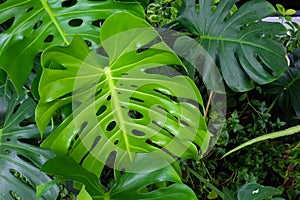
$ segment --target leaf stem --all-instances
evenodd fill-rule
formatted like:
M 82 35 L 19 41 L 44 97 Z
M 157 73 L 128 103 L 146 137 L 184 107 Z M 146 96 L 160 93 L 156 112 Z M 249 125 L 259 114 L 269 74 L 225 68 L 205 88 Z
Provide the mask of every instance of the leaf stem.
M 188 171 L 191 173 L 202 182 L 208 187 L 221 197 L 223 200 L 224 198 L 224 194 L 217 188 L 208 181 L 203 177 L 200 175 L 194 170 L 189 167 L 188 166 Z
M 55 14 L 53 13 L 46 0 L 40 0 L 44 8 L 47 12 L 51 20 L 54 24 L 59 32 L 63 39 L 65 44 L 67 45 L 71 44 L 70 43 L 66 36 L 65 35 L 63 30 L 55 16 Z
M 210 92 L 207 104 L 204 115 L 204 120 L 206 120 L 206 119 L 210 105 L 214 92 L 212 91 L 210 91 Z

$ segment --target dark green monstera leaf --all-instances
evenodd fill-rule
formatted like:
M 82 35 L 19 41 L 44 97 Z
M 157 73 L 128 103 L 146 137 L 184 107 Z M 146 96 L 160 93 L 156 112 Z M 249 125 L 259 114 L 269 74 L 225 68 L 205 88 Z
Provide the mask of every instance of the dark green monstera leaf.
M 51 148 L 58 154 L 68 154 L 90 171 L 100 175 L 104 163 L 118 169 L 129 167 L 136 153 L 148 152 L 165 154 L 169 151 L 173 156 L 199 159 L 198 151 L 206 152 L 210 137 L 202 114 L 203 104 L 201 96 L 196 86 L 188 77 L 181 75 L 173 69 L 173 73 L 164 74 L 164 68 L 172 71 L 170 66 L 177 65 L 179 68 L 182 64 L 179 59 L 160 38 L 157 32 L 145 21 L 128 13 L 117 13 L 108 18 L 103 24 L 100 34 L 102 47 L 95 52 L 90 52 L 81 39 L 76 37 L 70 45 L 65 47 L 50 47 L 42 54 L 42 63 L 44 67 L 39 90 L 41 98 L 37 108 L 37 123 L 42 133 L 49 122 L 54 112 L 64 105 L 73 104 L 73 113 L 65 119 L 55 131 L 43 142 L 42 146 Z
M 62 180 L 73 180 L 77 182 L 82 183 L 84 186 L 77 198 L 81 196 L 86 199 L 92 199 L 103 200 L 107 199 L 122 200 L 130 200 L 134 199 L 147 200 L 155 199 L 160 200 L 172 199 L 173 200 L 196 200 L 197 198 L 192 190 L 181 182 L 180 176 L 172 165 L 167 165 L 163 168 L 153 171 L 152 167 L 166 161 L 159 157 L 147 154 L 138 154 L 134 159 L 130 171 L 140 171 L 140 173 L 125 173 L 121 175 L 119 180 L 115 184 L 108 192 L 104 192 L 103 188 L 96 175 L 91 173 L 82 167 L 71 158 L 66 156 L 59 156 L 52 159 L 45 163 L 42 167 L 42 171 L 56 176 Z M 63 168 L 60 166 L 62 165 L 66 166 Z M 173 163 L 175 165 L 179 164 Z
M 300 104 L 299 100 L 300 90 L 300 48 L 297 48 L 290 56 L 291 64 L 290 66 L 279 79 L 269 84 L 265 87 L 265 91 L 268 93 L 273 94 L 278 94 L 279 96 L 278 102 L 282 108 L 282 110 L 286 115 L 287 117 L 292 118 L 300 118 Z
M 247 91 L 254 87 L 253 81 L 259 84 L 265 84 L 276 80 L 284 71 L 287 67 L 287 62 L 285 58 L 285 50 L 281 44 L 270 39 L 270 35 L 276 35 L 285 34 L 286 30 L 282 24 L 278 23 L 269 23 L 261 21 L 264 18 L 275 14 L 276 11 L 271 4 L 263 0 L 254 0 L 244 4 L 235 12 L 231 16 L 230 11 L 232 7 L 237 0 L 224 0 L 219 3 L 213 13 L 213 0 L 199 0 L 199 11 L 196 10 L 195 0 L 184 0 L 177 20 L 184 26 L 194 35 L 198 36 L 198 41 L 207 51 L 220 67 L 222 75 L 225 81 L 230 88 L 235 91 Z
M 24 98 L 24 92 L 18 97 L 13 93 L 12 86 L 8 83 L 0 86 L 0 108 L 1 112 L 0 119 L 0 181 L 0 199 L 11 200 L 21 197 L 23 199 L 35 199 L 36 192 L 35 189 L 38 185 L 51 180 L 46 174 L 42 173 L 39 169 L 46 160 L 54 156 L 54 154 L 48 150 L 42 149 L 27 143 L 31 140 L 33 141 L 41 136 L 35 124 L 30 124 L 30 118 L 34 118 L 35 102 L 29 98 Z M 56 199 L 58 192 L 58 187 L 54 187 L 43 195 L 42 199 Z
M 48 46 L 55 45 L 69 44 L 75 34 L 81 35 L 86 41 L 92 45 L 98 44 L 99 40 L 98 36 L 100 24 L 103 20 L 113 13 L 126 10 L 133 13 L 138 16 L 143 16 L 143 9 L 138 3 L 118 2 L 111 0 L 98 1 L 86 0 L 74 1 L 70 0 L 58 1 L 47 1 L 43 0 L 39 1 L 33 0 L 26 1 L 20 0 L 12 0 L 8 1 L 1 1 L 0 6 L 0 22 L 6 30 L 0 32 L 0 67 L 7 72 L 16 88 L 20 90 L 25 82 L 33 66 L 33 62 L 38 53 L 42 51 Z

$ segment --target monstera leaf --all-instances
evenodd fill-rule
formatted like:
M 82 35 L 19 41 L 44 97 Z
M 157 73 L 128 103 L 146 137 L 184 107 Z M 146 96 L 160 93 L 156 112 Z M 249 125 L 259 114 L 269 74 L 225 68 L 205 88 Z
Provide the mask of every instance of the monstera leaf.
M 282 110 L 286 115 L 287 117 L 292 118 L 300 118 L 300 104 L 299 100 L 300 90 L 300 48 L 297 48 L 290 56 L 291 64 L 290 66 L 279 79 L 269 84 L 265 87 L 266 92 L 270 93 L 271 94 L 278 94 L 279 96 L 278 102 L 282 108 Z
M 48 176 L 39 170 L 40 166 L 48 159 L 55 155 L 48 150 L 42 149 L 27 143 L 25 143 L 40 137 L 38 129 L 35 125 L 29 123 L 29 119 L 34 116 L 35 104 L 31 98 L 24 99 L 24 92 L 18 97 L 12 93 L 12 86 L 9 87 L 10 84 L 5 84 L 0 86 L 0 105 L 1 111 L 5 111 L 3 116 L 1 113 L 0 136 L 0 193 L 1 199 L 10 200 L 16 199 L 20 197 L 23 199 L 35 199 L 35 187 L 43 183 L 51 180 Z M 45 193 L 42 199 L 56 199 L 58 192 L 58 187 L 55 187 Z
M 33 62 L 38 53 L 42 51 L 47 47 L 51 45 L 55 45 L 70 44 L 72 37 L 76 34 L 80 35 L 89 43 L 94 45 L 99 43 L 98 35 L 100 23 L 110 15 L 116 12 L 126 10 L 133 13 L 138 16 L 143 16 L 143 9 L 138 3 L 118 2 L 111 0 L 97 1 L 87 0 L 75 1 L 71 0 L 57 1 L 49 1 L 43 0 L 39 1 L 33 0 L 26 1 L 20 0 L 13 0 L 9 1 L 1 1 L 0 6 L 0 24 L 5 24 L 6 30 L 0 32 L 0 67 L 4 69 L 8 74 L 16 87 L 19 91 L 25 82 L 33 66 Z
M 43 142 L 42 146 L 51 148 L 58 154 L 69 154 L 77 161 L 90 171 L 98 175 L 102 172 L 101 165 L 106 164 L 118 169 L 122 169 L 128 167 L 137 152 L 149 152 L 161 154 L 168 152 L 176 157 L 181 156 L 189 158 L 199 159 L 197 146 L 201 148 L 202 153 L 206 152 L 209 141 L 209 134 L 201 112 L 203 111 L 203 104 L 201 96 L 195 85 L 188 77 L 180 75 L 175 69 L 171 74 L 169 65 L 183 65 L 179 59 L 160 38 L 156 31 L 145 21 L 128 13 L 117 13 L 108 18 L 103 25 L 100 34 L 102 47 L 95 52 L 90 52 L 83 41 L 76 37 L 69 47 L 49 47 L 42 56 L 42 64 L 44 68 L 39 89 L 41 98 L 37 108 L 37 122 L 42 133 L 54 112 L 62 106 L 72 103 L 73 107 L 73 113 L 65 119 L 57 129 Z
M 197 198 L 191 189 L 182 183 L 179 175 L 172 165 L 166 165 L 166 167 L 153 171 L 150 166 L 158 165 L 162 162 L 166 162 L 166 161 L 156 156 L 145 154 L 138 154 L 134 159 L 131 167 L 131 171 L 140 171 L 140 173 L 123 173 L 120 178 L 110 190 L 109 192 L 105 193 L 96 175 L 93 174 L 83 168 L 71 158 L 66 156 L 59 156 L 48 161 L 42 166 L 42 170 L 45 172 L 56 176 L 63 180 L 72 180 L 84 184 L 84 189 L 82 189 L 78 197 L 82 195 L 87 199 L 96 199 L 100 200 L 104 199 L 125 200 L 138 199 L 142 200 L 159 199 L 165 200 L 166 199 L 179 200 L 183 199 L 188 200 L 196 200 Z M 60 166 L 62 165 L 66 166 L 63 168 Z M 157 186 L 161 184 L 161 188 Z M 77 169 L 75 170 L 69 170 L 71 169 Z
M 244 4 L 235 12 L 231 16 L 230 11 L 232 7 L 237 0 L 224 0 L 220 2 L 213 13 L 213 0 L 199 0 L 199 11 L 196 11 L 195 0 L 184 1 L 178 16 L 177 20 L 193 34 L 198 36 L 198 41 L 208 52 L 220 67 L 222 75 L 225 81 L 230 88 L 235 91 L 247 91 L 254 87 L 254 82 L 261 84 L 265 84 L 273 81 L 281 75 L 287 67 L 287 62 L 285 58 L 285 51 L 282 45 L 270 39 L 270 35 L 278 35 L 287 33 L 285 29 L 280 23 L 271 23 L 263 22 L 260 20 L 277 12 L 271 4 L 263 0 L 254 0 Z

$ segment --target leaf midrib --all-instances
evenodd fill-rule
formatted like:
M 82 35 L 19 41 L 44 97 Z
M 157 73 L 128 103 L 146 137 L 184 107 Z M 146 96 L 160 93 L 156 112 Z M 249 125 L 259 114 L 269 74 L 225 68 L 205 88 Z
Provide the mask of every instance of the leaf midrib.
M 47 0 L 40 0 L 42 4 L 44 9 L 45 9 L 49 16 L 52 22 L 53 22 L 57 29 L 59 33 L 62 37 L 64 41 L 65 44 L 68 45 L 70 44 L 69 40 L 67 38 L 64 33 L 64 32 L 57 19 L 56 18 L 55 14 L 54 14 L 46 1 Z
M 221 37 L 206 35 L 201 35 L 201 39 L 220 41 L 225 42 L 229 42 L 236 43 L 241 45 L 245 45 L 254 46 L 254 47 L 262 49 L 274 54 L 278 56 L 282 56 L 278 54 L 277 53 L 276 51 L 272 51 L 269 49 L 263 46 L 243 40 L 230 38 Z
M 125 128 L 123 123 L 121 123 L 125 121 L 124 117 L 123 119 L 122 110 L 120 110 L 120 105 L 118 104 L 119 100 L 117 95 L 116 94 L 115 90 L 115 86 L 113 82 L 113 77 L 109 68 L 107 66 L 104 71 L 105 71 L 106 79 L 108 83 L 109 90 L 111 95 L 111 100 L 116 111 L 117 115 L 119 119 L 120 124 L 120 129 L 124 131 L 122 131 L 122 136 L 123 136 L 126 147 L 127 152 L 130 152 L 130 145 L 128 139 L 128 138 L 126 135 L 126 128 Z M 133 159 L 131 154 L 129 153 L 129 154 L 130 161 L 134 160 Z

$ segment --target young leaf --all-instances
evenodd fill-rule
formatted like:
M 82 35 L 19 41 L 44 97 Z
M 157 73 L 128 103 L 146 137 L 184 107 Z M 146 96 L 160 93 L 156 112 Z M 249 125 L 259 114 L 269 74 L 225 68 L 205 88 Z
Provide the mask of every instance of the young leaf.
M 187 77 L 181 75 L 169 66 L 182 64 L 179 59 L 160 38 L 158 34 L 146 21 L 127 13 L 118 13 L 107 18 L 102 27 L 100 34 L 102 47 L 98 49 L 98 53 L 89 51 L 82 40 L 76 36 L 70 45 L 66 47 L 50 47 L 42 54 L 42 64 L 44 68 L 40 83 L 39 93 L 41 97 L 37 109 L 37 122 L 41 131 L 45 128 L 54 112 L 62 106 L 73 102 L 73 113 L 43 142 L 42 146 L 51 148 L 58 154 L 64 154 L 69 153 L 74 159 L 91 172 L 100 175 L 103 164 L 107 164 L 118 169 L 122 169 L 129 165 L 136 153 L 141 152 L 153 152 L 158 151 L 165 154 L 162 148 L 174 155 L 195 159 L 199 158 L 197 146 L 201 147 L 202 153 L 206 152 L 210 135 L 207 131 L 205 121 L 201 113 L 204 109 L 201 96 L 195 84 Z M 172 74 L 157 73 L 160 66 L 165 66 Z
M 294 15 L 296 12 L 296 10 L 292 9 L 288 9 L 287 11 L 286 9 L 285 15 Z
M 276 4 L 276 7 L 278 11 L 281 15 L 285 15 L 285 8 L 280 4 Z
M 48 159 L 55 155 L 49 150 L 39 148 L 29 144 L 26 141 L 38 139 L 40 135 L 36 125 L 30 123 L 29 119 L 34 116 L 35 103 L 31 98 L 26 98 L 23 90 L 18 97 L 9 82 L 6 84 L 0 86 L 0 109 L 4 111 L 4 115 L 0 115 L 0 167 L 0 193 L 1 199 L 12 199 L 12 194 L 23 199 L 35 199 L 36 195 L 35 188 L 42 183 L 51 181 L 50 177 L 40 171 L 41 165 Z M 58 195 L 58 187 L 56 186 L 42 196 L 42 199 L 55 199 Z
M 98 35 L 100 23 L 102 21 L 110 15 L 116 12 L 123 11 L 131 12 L 138 16 L 142 17 L 144 12 L 142 7 L 138 3 L 118 2 L 113 0 L 95 1 L 72 1 L 73 3 L 67 0 L 63 1 L 47 1 L 43 0 L 39 1 L 29 0 L 30 1 L 16 0 L 11 0 L 0 3 L 0 24 L 4 23 L 7 25 L 6 30 L 0 34 L 0 66 L 7 72 L 16 88 L 20 90 L 27 78 L 33 66 L 33 62 L 38 53 L 42 51 L 47 47 L 54 45 L 58 45 L 69 44 L 74 35 L 81 35 L 86 41 L 94 46 L 99 43 Z
M 186 27 L 191 33 L 197 36 L 199 42 L 207 51 L 211 56 L 220 66 L 222 75 L 225 81 L 230 88 L 235 91 L 247 91 L 253 89 L 254 86 L 253 81 L 259 84 L 265 84 L 276 80 L 284 71 L 287 67 L 287 62 L 285 58 L 285 49 L 281 44 L 270 39 L 270 35 L 275 35 L 285 34 L 286 30 L 282 24 L 278 23 L 272 23 L 262 22 L 261 19 L 272 15 L 276 12 L 271 4 L 263 0 L 256 0 L 250 1 L 242 5 L 234 14 L 230 15 L 230 10 L 237 0 L 226 0 L 220 1 L 214 13 L 212 10 L 213 0 L 199 0 L 199 13 L 196 9 L 195 1 L 191 0 L 184 1 L 177 19 L 179 23 Z

